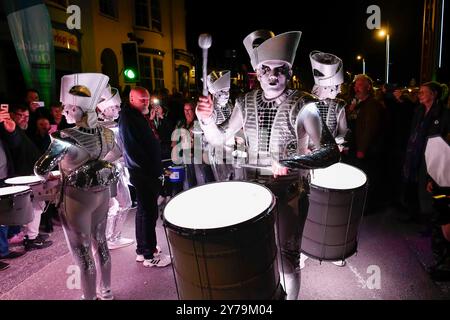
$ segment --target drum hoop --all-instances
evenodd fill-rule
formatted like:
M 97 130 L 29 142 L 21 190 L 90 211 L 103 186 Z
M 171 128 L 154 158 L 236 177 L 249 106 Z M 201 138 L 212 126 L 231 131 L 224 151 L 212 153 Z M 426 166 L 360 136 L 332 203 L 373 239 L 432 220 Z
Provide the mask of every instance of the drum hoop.
M 0 199 L 9 199 L 14 198 L 25 195 L 29 194 L 33 193 L 32 192 L 31 188 L 27 188 L 29 189 L 23 191 L 6 195 L 0 195 Z
M 5 184 L 12 186 L 36 186 L 45 183 L 45 180 L 41 179 L 39 181 L 24 183 L 17 183 L 6 182 L 9 180 L 14 179 L 19 177 L 14 177 L 16 178 L 11 178 L 4 181 Z M 24 175 L 23 177 L 25 177 Z
M 315 185 L 311 183 L 311 188 L 322 191 L 327 192 L 345 193 L 359 191 L 367 188 L 367 181 L 365 184 L 361 186 L 356 188 L 346 189 L 340 189 L 328 188 Z
M 183 227 L 178 226 L 171 223 L 165 218 L 165 214 L 163 214 L 163 223 L 164 227 L 168 228 L 176 232 L 181 235 L 188 236 L 194 236 L 216 235 L 227 232 L 232 232 L 236 231 L 242 227 L 252 224 L 264 219 L 272 213 L 276 205 L 276 199 L 272 192 L 266 186 L 251 182 L 237 181 L 228 181 L 226 182 L 217 182 L 209 183 L 208 185 L 220 184 L 227 183 L 243 183 L 256 185 L 265 189 L 271 194 L 272 200 L 270 206 L 258 215 L 251 219 L 234 225 L 223 227 L 211 229 L 194 229 Z M 178 194 L 179 195 L 191 190 L 202 187 L 203 186 L 197 186 L 187 190 L 186 190 Z M 176 198 L 176 197 L 170 200 L 167 205 Z
M 360 169 L 353 166 L 347 165 L 358 171 L 363 174 L 366 179 L 365 183 L 359 187 L 346 189 L 340 189 L 328 188 L 316 185 L 312 182 L 310 184 L 311 188 L 317 189 L 323 191 L 327 191 L 347 193 L 350 191 L 358 191 L 361 189 L 367 188 L 368 184 L 368 178 L 366 173 Z

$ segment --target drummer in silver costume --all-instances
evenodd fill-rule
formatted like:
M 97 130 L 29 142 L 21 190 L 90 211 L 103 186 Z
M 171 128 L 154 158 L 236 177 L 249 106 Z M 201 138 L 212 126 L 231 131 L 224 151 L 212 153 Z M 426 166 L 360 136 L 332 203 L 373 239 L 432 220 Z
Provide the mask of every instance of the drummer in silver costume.
M 102 97 L 103 101 L 97 105 L 97 111 L 98 117 L 102 126 L 109 129 L 114 132 L 115 141 L 117 148 L 113 149 L 118 152 L 110 152 L 105 159 L 106 161 L 113 162 L 119 171 L 120 175 L 117 185 L 117 195 L 110 199 L 108 217 L 106 231 L 106 237 L 108 242 L 108 246 L 110 250 L 116 249 L 128 246 L 134 243 L 134 240 L 122 237 L 122 230 L 132 203 L 130 192 L 128 187 L 129 183 L 128 171 L 125 167 L 123 156 L 123 144 L 120 138 L 118 125 L 114 120 L 118 119 L 121 105 L 121 99 L 117 89 L 108 87 L 106 88 Z
M 341 59 L 335 55 L 318 51 L 314 51 L 310 53 L 310 59 L 315 83 L 312 92 L 319 100 L 317 104 L 322 119 L 327 126 L 333 136 L 341 151 L 344 149 L 345 138 L 348 131 L 345 108 L 347 103 L 343 100 L 336 97 L 341 91 L 341 86 L 344 82 L 344 74 L 343 63 Z M 301 254 L 300 261 L 300 267 L 303 268 L 307 259 L 307 255 Z M 345 261 L 336 261 L 332 263 L 341 267 L 345 266 Z
M 218 72 L 214 71 L 208 75 L 207 82 L 208 91 L 213 97 L 214 109 L 213 118 L 214 116 L 216 125 L 221 125 L 227 121 L 231 116 L 233 108 L 230 98 L 231 76 L 231 72 L 227 70 L 226 71 Z M 231 137 L 223 147 L 215 148 L 209 145 L 208 144 L 209 159 L 216 181 L 227 181 L 235 179 L 235 171 L 232 166 L 232 154 L 234 150 L 235 138 Z
M 337 144 L 341 147 L 345 142 L 345 137 L 348 131 L 345 109 L 346 103 L 344 100 L 336 98 L 341 91 L 341 86 L 344 82 L 344 74 L 343 63 L 341 59 L 333 54 L 325 53 L 317 51 L 312 51 L 310 57 L 315 84 L 311 92 L 319 98 L 318 107 L 322 118 L 327 125 Z
M 246 179 L 264 184 L 269 187 L 278 199 L 277 203 L 279 215 L 279 230 L 287 295 L 288 299 L 297 299 L 299 291 L 299 273 L 298 262 L 302 230 L 308 209 L 309 169 L 327 167 L 339 160 L 339 150 L 327 127 L 323 124 L 318 111 L 315 98 L 307 93 L 288 89 L 288 82 L 292 74 L 292 67 L 301 35 L 298 31 L 284 33 L 276 36 L 270 31 L 260 30 L 252 33 L 245 38 L 244 43 L 262 88 L 248 93 L 237 100 L 231 118 L 220 127 L 216 125 L 213 117 L 211 97 L 201 97 L 197 107 L 197 112 L 203 130 L 208 141 L 217 146 L 222 145 L 242 128 L 245 134 L 248 157 L 246 167 Z
M 38 161 L 35 166 L 35 173 L 40 176 L 45 177 L 59 164 L 62 179 L 61 188 L 61 197 L 58 205 L 67 242 L 74 258 L 80 269 L 83 299 L 93 300 L 98 298 L 108 300 L 113 299 L 111 288 L 111 260 L 105 235 L 111 184 L 117 183 L 118 173 L 116 167 L 112 164 L 103 160 L 109 152 L 115 148 L 114 135 L 112 131 L 97 124 L 96 106 L 100 102 L 101 96 L 108 83 L 109 78 L 102 74 L 75 74 L 62 77 L 61 88 L 61 101 L 64 106 L 64 112 L 68 123 L 76 123 L 76 127 L 52 134 L 53 141 L 49 149 Z M 100 273 L 99 287 L 95 288 L 97 275 L 96 266 Z

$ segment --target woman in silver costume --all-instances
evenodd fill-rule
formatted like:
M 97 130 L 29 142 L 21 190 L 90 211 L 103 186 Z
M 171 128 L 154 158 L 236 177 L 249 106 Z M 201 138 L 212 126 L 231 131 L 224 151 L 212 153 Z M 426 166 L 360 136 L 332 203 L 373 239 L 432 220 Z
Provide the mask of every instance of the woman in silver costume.
M 299 31 L 289 32 L 275 36 L 271 31 L 260 30 L 252 33 L 244 39 L 244 44 L 251 59 L 252 66 L 256 71 L 261 88 L 253 91 L 238 99 L 230 119 L 219 127 L 215 122 L 211 97 L 201 97 L 197 106 L 197 113 L 203 130 L 208 141 L 215 146 L 221 147 L 243 127 L 248 154 L 247 164 L 244 165 L 247 180 L 258 182 L 267 186 L 277 198 L 277 204 L 280 217 L 278 226 L 283 261 L 282 270 L 286 280 L 287 299 L 297 299 L 300 287 L 300 270 L 298 266 L 301 236 L 308 209 L 309 169 L 328 167 L 339 160 L 339 150 L 327 127 L 323 124 L 316 104 L 317 100 L 307 93 L 288 89 L 288 82 L 292 74 L 292 66 L 301 35 Z
M 68 123 L 75 123 L 76 127 L 52 134 L 53 140 L 49 149 L 38 161 L 35 166 L 35 173 L 39 176 L 46 178 L 58 164 L 62 178 L 60 199 L 58 206 L 67 242 L 80 271 L 83 294 L 82 298 L 88 300 L 101 299 L 108 300 L 113 299 L 111 288 L 111 260 L 106 240 L 105 233 L 111 185 L 117 182 L 118 173 L 114 165 L 102 160 L 115 146 L 113 132 L 97 124 L 96 106 L 100 102 L 101 96 L 108 83 L 109 78 L 101 74 L 76 74 L 62 77 L 61 88 L 61 101 L 64 106 L 64 112 Z M 98 268 L 100 275 L 99 288 L 96 287 L 97 273 Z
M 102 97 L 103 101 L 97 105 L 97 111 L 98 117 L 102 126 L 109 129 L 114 132 L 114 136 L 116 145 L 115 152 L 110 152 L 105 159 L 106 161 L 113 162 L 119 171 L 120 175 L 117 187 L 117 195 L 110 199 L 108 217 L 106 231 L 106 236 L 108 243 L 108 248 L 111 250 L 125 247 L 134 243 L 134 240 L 122 237 L 122 230 L 132 203 L 130 192 L 128 187 L 129 183 L 128 171 L 125 167 L 123 156 L 123 144 L 120 138 L 118 125 L 114 120 L 118 119 L 121 105 L 121 99 L 117 89 L 108 87 L 104 92 Z

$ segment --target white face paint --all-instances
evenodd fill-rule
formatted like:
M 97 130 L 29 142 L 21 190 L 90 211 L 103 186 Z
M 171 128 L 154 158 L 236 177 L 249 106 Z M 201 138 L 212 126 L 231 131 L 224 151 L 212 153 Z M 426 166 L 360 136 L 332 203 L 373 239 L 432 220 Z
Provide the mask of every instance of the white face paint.
M 286 62 L 277 60 L 269 60 L 271 61 L 266 61 L 258 66 L 257 71 L 257 76 L 260 83 L 266 99 L 274 99 L 280 96 L 285 90 L 292 73 L 290 66 Z
M 81 121 L 81 120 L 83 117 L 84 113 L 82 109 L 80 107 L 72 105 L 64 105 L 63 113 L 66 118 L 68 124 L 74 124 L 77 122 Z
M 341 92 L 341 87 L 340 85 L 336 86 L 332 86 L 326 87 L 315 85 L 312 91 L 313 94 L 319 97 L 320 100 L 331 99 L 335 99 L 337 95 Z
M 218 105 L 223 106 L 229 101 L 230 96 L 229 89 L 225 89 L 220 91 L 219 91 L 214 94 L 214 97 Z
M 107 121 L 113 121 L 117 119 L 119 117 L 120 107 L 119 105 L 110 105 L 112 106 L 108 106 L 101 114 L 101 118 Z

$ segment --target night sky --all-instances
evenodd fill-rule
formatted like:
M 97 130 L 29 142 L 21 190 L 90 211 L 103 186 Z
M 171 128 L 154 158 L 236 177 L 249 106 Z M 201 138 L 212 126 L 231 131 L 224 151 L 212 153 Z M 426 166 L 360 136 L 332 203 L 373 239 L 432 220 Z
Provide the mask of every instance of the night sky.
M 239 62 L 249 64 L 249 58 L 241 41 L 249 34 L 258 29 L 269 29 L 277 34 L 289 31 L 298 30 L 303 32 L 295 64 L 298 69 L 302 81 L 308 86 L 313 82 L 308 54 L 314 49 L 335 54 L 343 59 L 345 70 L 354 73 L 362 73 L 362 63 L 355 60 L 358 54 L 365 55 L 367 72 L 372 78 L 385 80 L 385 59 L 386 53 L 385 40 L 378 38 L 375 31 L 367 29 L 366 22 L 369 16 L 366 12 L 368 6 L 374 4 L 380 6 L 382 25 L 389 25 L 391 36 L 391 82 L 406 86 L 411 78 L 420 79 L 421 36 L 423 17 L 423 0 L 400 1 L 396 0 L 387 1 L 361 0 L 339 1 L 310 1 L 276 0 L 272 1 L 240 0 L 215 1 L 207 0 L 186 0 L 188 49 L 200 58 L 201 52 L 197 45 L 198 35 L 202 33 L 210 33 L 213 38 L 213 46 L 210 51 L 212 68 L 227 68 L 225 54 L 226 49 L 237 49 Z M 220 5 L 224 7 L 220 10 L 214 9 Z

